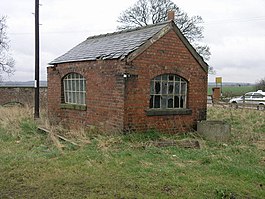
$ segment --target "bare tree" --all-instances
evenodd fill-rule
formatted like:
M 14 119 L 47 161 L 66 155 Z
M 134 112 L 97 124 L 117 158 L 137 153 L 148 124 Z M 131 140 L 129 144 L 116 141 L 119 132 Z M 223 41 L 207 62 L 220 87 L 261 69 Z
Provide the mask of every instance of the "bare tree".
M 7 29 L 6 22 L 6 18 L 7 17 L 4 16 L 0 17 L 0 82 L 2 79 L 3 72 L 9 75 L 13 74 L 14 70 L 14 60 L 10 55 L 8 51 L 9 51 L 9 41 L 6 32 L 6 27 Z
M 260 80 L 256 83 L 256 88 L 257 90 L 261 90 L 265 92 L 265 78 L 264 78 Z
M 122 12 L 117 21 L 121 24 L 118 27 L 119 30 L 130 29 L 132 28 L 145 26 L 149 24 L 154 24 L 168 20 L 167 19 L 167 13 L 170 9 L 175 12 L 175 19 L 174 21 L 183 34 L 189 41 L 197 51 L 205 60 L 209 60 L 211 54 L 210 49 L 207 45 L 203 45 L 199 42 L 203 39 L 203 25 L 202 27 L 203 19 L 199 16 L 194 16 L 190 17 L 183 11 L 173 2 L 170 0 L 138 0 L 133 6 L 129 8 Z

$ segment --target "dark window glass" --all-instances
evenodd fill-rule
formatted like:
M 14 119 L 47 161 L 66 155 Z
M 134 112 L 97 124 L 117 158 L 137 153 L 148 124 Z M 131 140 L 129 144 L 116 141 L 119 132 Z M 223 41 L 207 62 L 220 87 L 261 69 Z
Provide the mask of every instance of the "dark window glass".
M 169 82 L 168 89 L 168 94 L 173 94 L 173 90 L 174 92 L 173 88 L 174 90 L 173 82 Z
M 174 79 L 174 75 L 168 75 L 168 79 L 169 81 L 173 81 Z
M 179 76 L 171 74 L 164 74 L 166 75 L 162 75 L 158 76 L 151 80 L 150 85 L 150 103 L 149 107 L 151 108 L 158 109 L 163 109 L 182 108 L 186 108 L 186 104 L 187 88 L 187 82 Z
M 173 108 L 173 96 L 168 96 L 168 108 Z
M 179 96 L 174 96 L 174 106 L 175 108 L 179 108 L 180 106 L 179 100 Z
M 156 95 L 154 101 L 154 108 L 160 108 L 160 98 L 162 98 L 158 95 Z
M 155 94 L 160 94 L 161 90 L 161 82 L 155 82 Z

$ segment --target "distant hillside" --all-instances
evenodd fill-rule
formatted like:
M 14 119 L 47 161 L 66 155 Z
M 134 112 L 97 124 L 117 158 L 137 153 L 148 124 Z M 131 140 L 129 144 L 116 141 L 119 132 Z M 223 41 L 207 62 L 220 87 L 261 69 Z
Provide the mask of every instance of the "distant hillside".
M 0 82 L 0 87 L 34 87 L 34 81 L 20 82 L 22 81 L 7 81 L 5 82 Z M 47 81 L 40 81 L 40 87 L 47 87 Z
M 256 85 L 252 83 L 248 83 L 236 82 L 223 82 L 222 85 L 225 86 L 253 86 Z M 208 86 L 214 86 L 217 84 L 214 82 L 208 82 Z
M 0 88 L 1 86 L 8 87 L 34 87 L 34 81 L 28 81 L 24 82 L 18 81 L 8 81 L 4 82 L 0 82 Z M 252 86 L 255 84 L 250 83 L 246 83 L 230 82 L 223 82 L 222 86 Z M 47 87 L 47 81 L 40 81 L 40 87 Z M 216 83 L 214 82 L 208 82 L 208 86 L 210 86 L 211 87 L 216 85 Z

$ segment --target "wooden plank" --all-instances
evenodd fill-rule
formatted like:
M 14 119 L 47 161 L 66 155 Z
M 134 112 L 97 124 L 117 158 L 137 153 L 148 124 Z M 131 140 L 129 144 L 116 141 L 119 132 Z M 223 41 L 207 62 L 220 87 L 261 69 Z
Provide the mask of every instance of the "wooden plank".
M 76 146 L 80 146 L 78 144 L 60 135 L 56 134 L 53 135 L 57 137 L 60 139 L 70 143 Z M 48 134 L 52 132 L 51 131 L 47 129 L 42 127 L 38 127 L 38 131 L 39 130 Z

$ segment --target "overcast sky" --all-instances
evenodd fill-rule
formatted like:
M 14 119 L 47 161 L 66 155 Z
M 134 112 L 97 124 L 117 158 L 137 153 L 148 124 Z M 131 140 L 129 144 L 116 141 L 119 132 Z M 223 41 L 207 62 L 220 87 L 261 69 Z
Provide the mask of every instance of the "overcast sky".
M 221 76 L 224 82 L 245 82 L 254 83 L 265 76 L 265 0 L 173 0 L 181 9 L 188 13 L 189 16 L 200 15 L 204 21 L 204 42 L 209 45 L 212 53 L 211 58 L 208 64 L 216 70 L 216 75 L 209 75 L 209 81 L 215 81 L 215 76 Z M 40 80 L 46 80 L 47 76 L 46 71 L 47 63 L 66 52 L 73 47 L 83 41 L 89 36 L 116 31 L 117 23 L 117 19 L 121 12 L 134 4 L 137 0 L 75 0 L 40 0 L 40 16 L 41 58 Z M 16 62 L 15 68 L 17 72 L 10 78 L 5 77 L 5 80 L 20 81 L 29 81 L 34 80 L 34 0 L 0 0 L 0 15 L 7 15 L 8 35 L 10 42 L 10 46 L 12 55 Z

